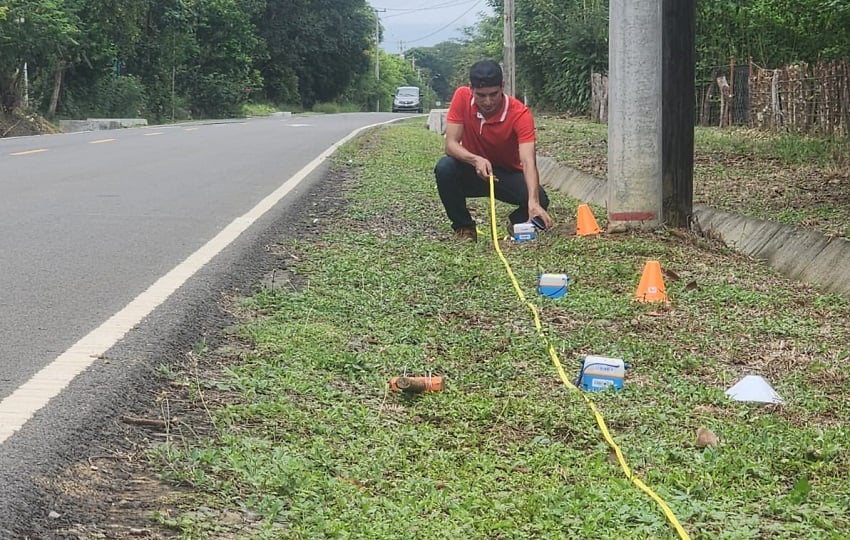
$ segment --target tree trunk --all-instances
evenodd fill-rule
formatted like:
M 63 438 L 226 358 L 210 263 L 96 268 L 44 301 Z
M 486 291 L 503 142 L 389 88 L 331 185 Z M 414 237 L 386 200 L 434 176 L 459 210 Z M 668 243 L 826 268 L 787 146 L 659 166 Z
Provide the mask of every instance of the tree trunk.
M 57 67 L 54 73 L 54 87 L 48 111 L 49 116 L 51 117 L 55 116 L 58 105 L 64 71 L 64 66 L 62 62 Z
M 713 96 L 713 89 L 714 85 L 713 83 L 709 83 L 706 88 L 703 97 L 702 107 L 702 111 L 700 123 L 701 126 L 709 126 L 711 121 L 711 100 Z
M 20 98 L 18 89 L 19 85 L 19 77 L 17 73 L 12 77 L 0 76 L 0 109 L 4 112 L 10 112 L 19 107 L 20 103 Z
M 591 121 L 599 123 L 607 123 L 608 87 L 608 77 L 598 73 L 592 73 L 591 78 L 592 92 Z
M 721 103 L 719 127 L 726 127 L 728 124 L 728 116 L 732 95 L 731 88 L 727 80 L 725 75 L 717 76 L 717 82 L 720 92 Z
M 778 130 L 782 124 L 781 117 L 781 108 L 779 98 L 779 93 L 780 71 L 779 69 L 774 69 L 771 81 L 771 106 L 773 118 L 773 129 Z

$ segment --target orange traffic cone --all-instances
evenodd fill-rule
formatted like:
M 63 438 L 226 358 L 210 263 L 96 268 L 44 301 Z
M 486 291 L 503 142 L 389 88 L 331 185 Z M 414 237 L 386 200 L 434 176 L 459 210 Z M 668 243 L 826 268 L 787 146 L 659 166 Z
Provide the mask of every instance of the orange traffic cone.
M 576 235 L 580 236 L 600 234 L 601 230 L 588 204 L 582 204 L 578 206 L 577 213 Z
M 668 300 L 665 289 L 660 265 L 658 261 L 647 261 L 634 298 L 635 301 L 646 302 L 667 302 Z

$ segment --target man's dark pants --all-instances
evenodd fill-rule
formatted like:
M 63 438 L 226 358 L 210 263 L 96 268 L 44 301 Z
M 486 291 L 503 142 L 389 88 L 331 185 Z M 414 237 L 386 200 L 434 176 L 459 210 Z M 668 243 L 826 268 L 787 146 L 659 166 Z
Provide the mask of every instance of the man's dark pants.
M 473 166 L 449 156 L 444 156 L 436 165 L 434 171 L 439 195 L 454 230 L 464 227 L 474 227 L 475 223 L 467 209 L 466 198 L 473 197 L 490 197 L 489 181 L 481 179 L 476 173 Z M 528 221 L 528 190 L 522 171 L 511 171 L 496 167 L 493 172 L 497 180 L 494 186 L 494 195 L 497 200 L 519 207 L 509 215 L 510 222 L 515 224 Z M 539 200 L 542 207 L 548 209 L 549 199 L 543 188 L 539 186 Z

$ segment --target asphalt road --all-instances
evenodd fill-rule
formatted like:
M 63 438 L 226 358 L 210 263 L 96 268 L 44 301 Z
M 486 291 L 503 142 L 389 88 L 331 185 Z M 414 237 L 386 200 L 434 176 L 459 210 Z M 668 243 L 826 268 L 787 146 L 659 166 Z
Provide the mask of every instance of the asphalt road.
M 124 405 L 133 388 L 157 367 L 164 352 L 192 345 L 173 341 L 197 339 L 198 328 L 186 333 L 211 293 L 239 281 L 232 273 L 244 259 L 239 248 L 257 241 L 281 215 L 305 213 L 310 202 L 299 196 L 322 171 L 322 163 L 334 144 L 361 127 L 399 118 L 398 114 L 365 113 L 359 114 L 278 117 L 0 140 L 0 306 L 0 538 L 21 528 L 21 515 L 46 513 L 50 508 L 37 508 L 40 481 L 89 443 L 103 415 Z

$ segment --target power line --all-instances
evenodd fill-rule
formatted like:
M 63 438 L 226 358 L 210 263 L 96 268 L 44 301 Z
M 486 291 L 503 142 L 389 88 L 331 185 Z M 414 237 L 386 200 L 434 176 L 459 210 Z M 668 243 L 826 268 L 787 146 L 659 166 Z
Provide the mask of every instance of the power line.
M 442 27 L 424 36 L 411 40 L 406 40 L 406 43 L 413 43 L 424 40 L 437 34 L 441 32 L 468 14 L 474 8 L 480 4 L 481 0 L 477 0 L 474 4 L 460 15 Z
M 467 4 L 475 0 L 452 0 L 440 4 L 432 5 L 428 5 L 421 7 L 405 8 L 391 7 L 381 8 L 387 11 L 396 12 L 402 12 L 387 16 L 390 17 L 400 16 L 415 12 L 439 9 L 444 9 Z
M 388 11 L 398 12 L 387 16 L 384 18 L 390 18 L 409 15 L 418 12 L 436 10 L 441 10 L 454 7 L 466 5 L 477 0 L 468 0 L 456 1 L 455 1 L 429 6 L 414 8 L 384 8 Z

